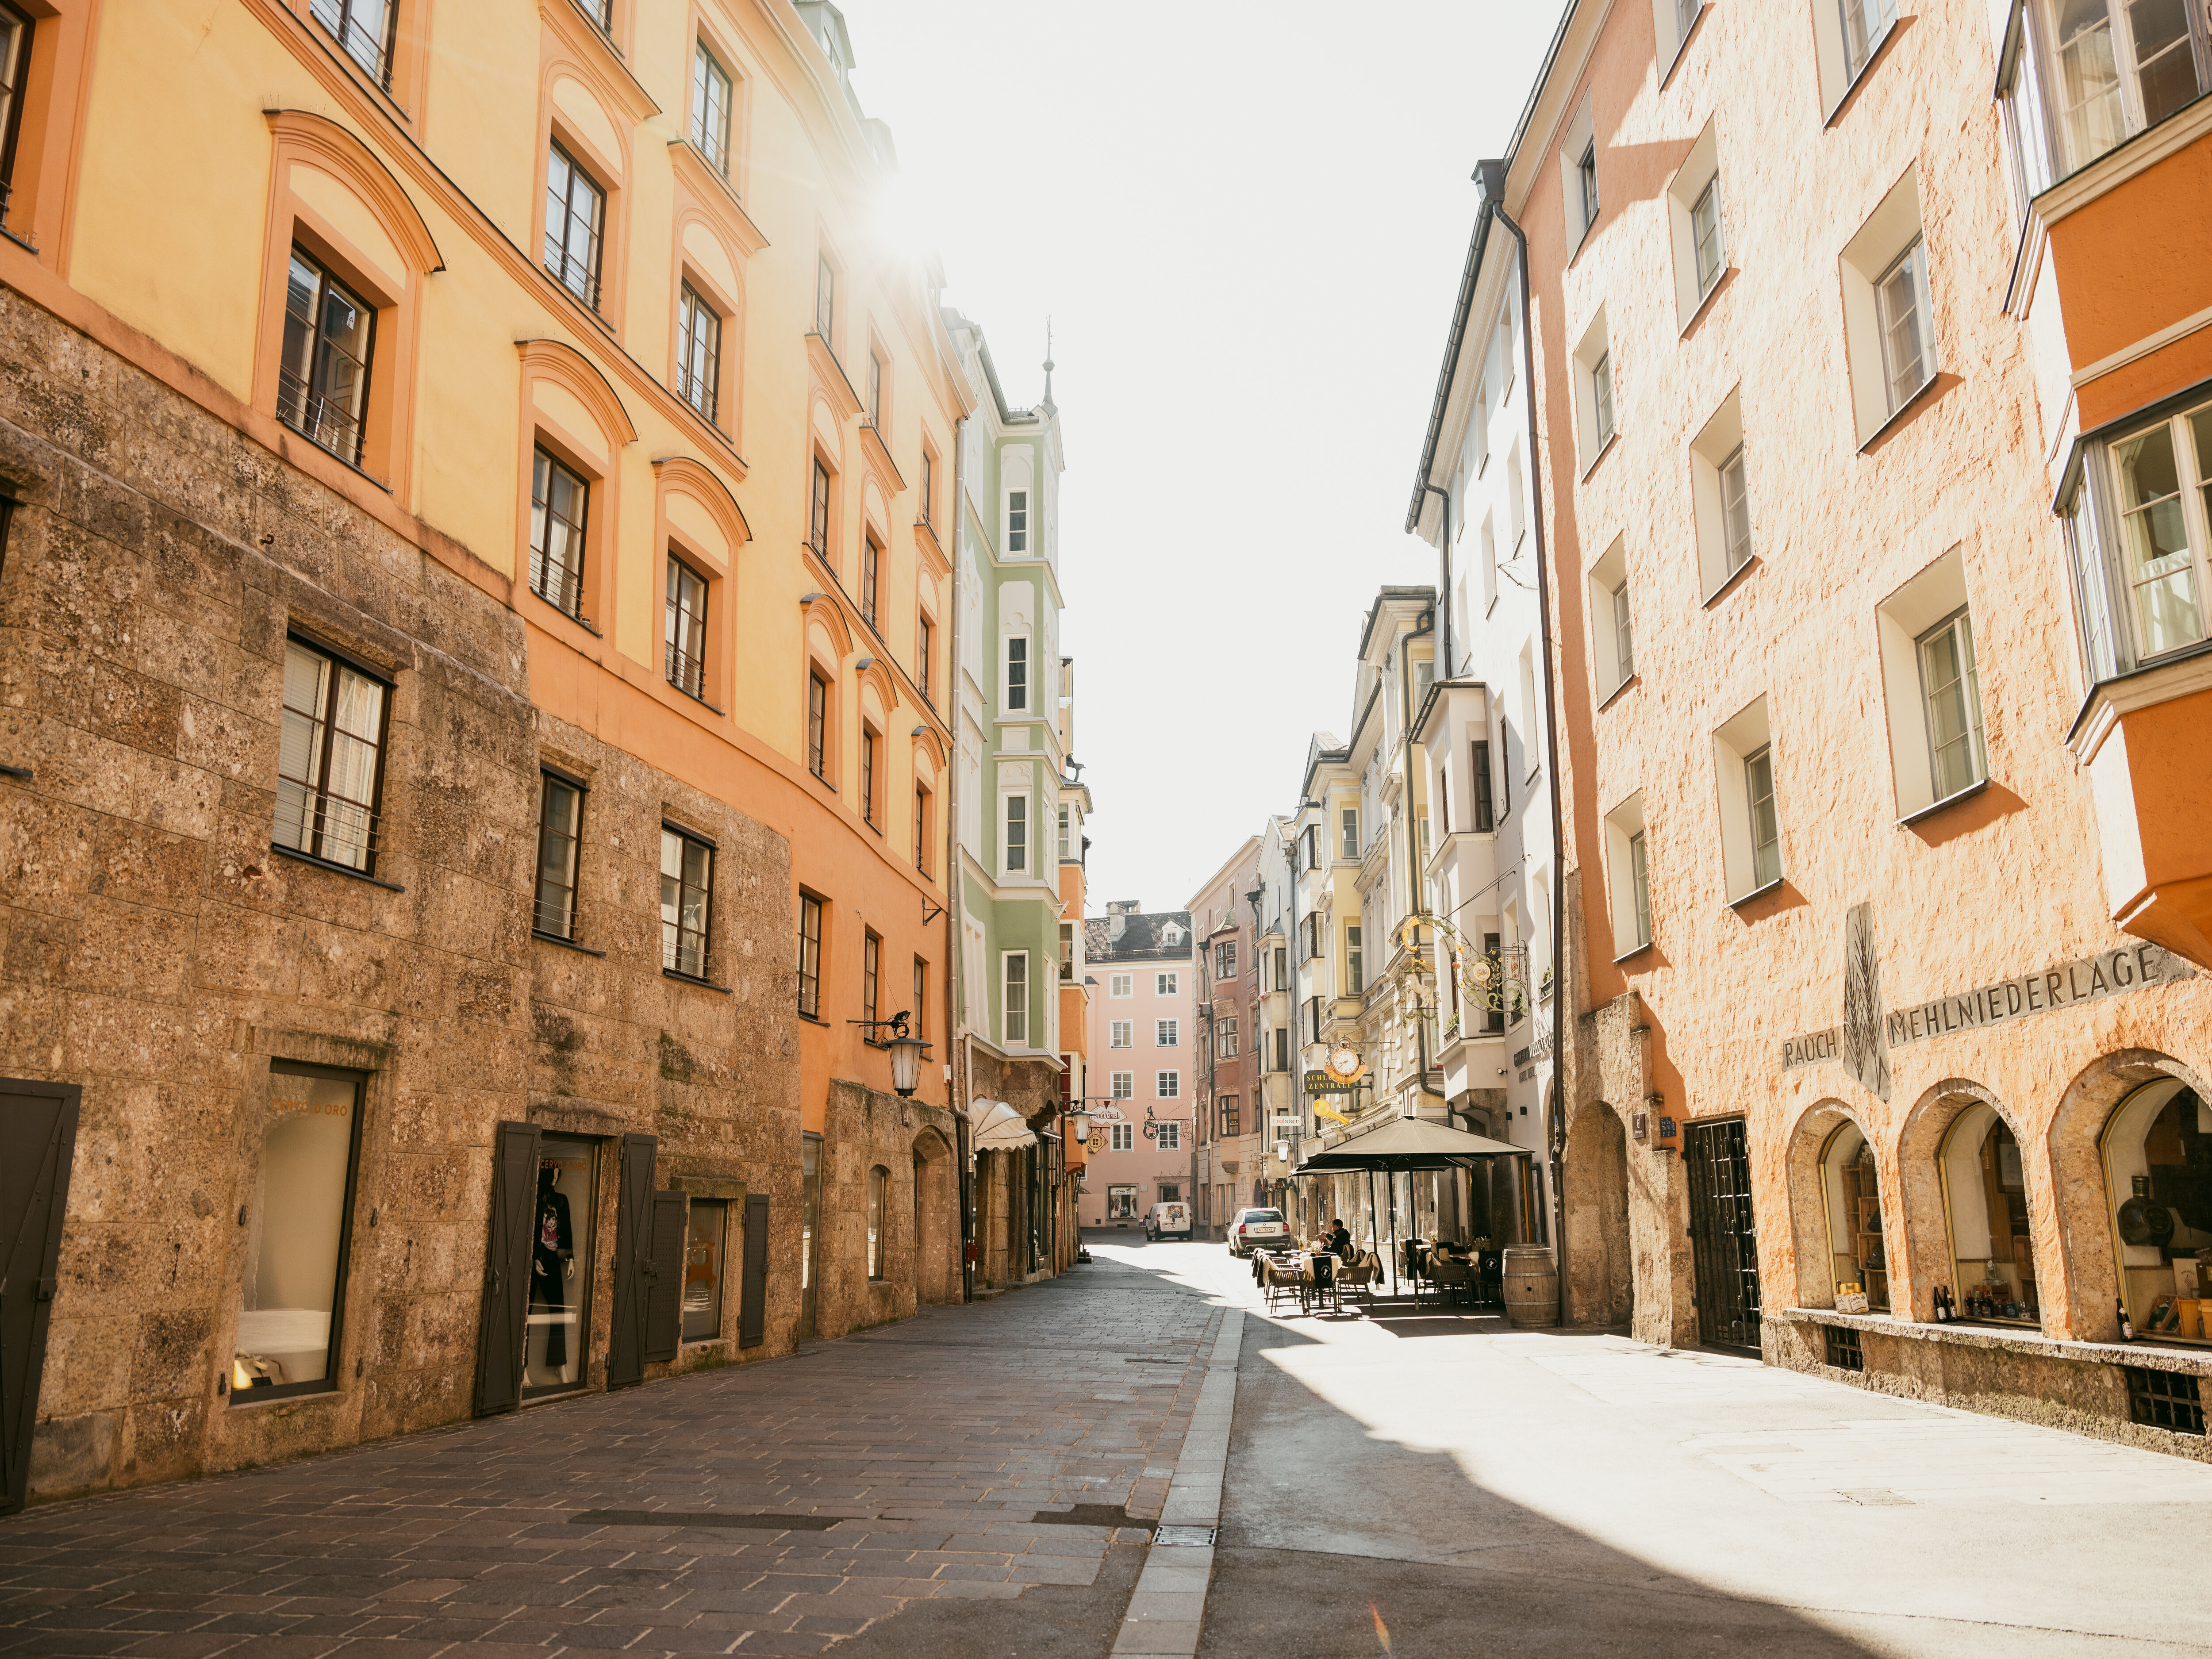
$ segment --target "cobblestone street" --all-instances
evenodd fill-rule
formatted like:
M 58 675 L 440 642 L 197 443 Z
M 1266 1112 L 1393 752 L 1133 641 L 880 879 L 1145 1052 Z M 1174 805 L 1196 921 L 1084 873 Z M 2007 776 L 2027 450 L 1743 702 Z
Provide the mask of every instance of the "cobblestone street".
M 307 1659 L 370 1640 L 382 1659 L 450 1648 L 813 1654 L 921 1601 L 1009 1601 L 1030 1586 L 1091 1586 L 1115 1540 L 1139 1544 L 1161 1508 L 1220 1308 L 1150 1274 L 1104 1263 L 989 1304 L 927 1310 L 917 1319 L 769 1363 L 580 1399 L 277 1468 L 55 1506 L 0 1522 L 0 1651 L 204 1658 L 226 1650 Z M 1087 1624 L 1103 1653 L 1123 1607 L 1112 1598 Z M 1079 1505 L 1089 1525 L 1053 1521 Z

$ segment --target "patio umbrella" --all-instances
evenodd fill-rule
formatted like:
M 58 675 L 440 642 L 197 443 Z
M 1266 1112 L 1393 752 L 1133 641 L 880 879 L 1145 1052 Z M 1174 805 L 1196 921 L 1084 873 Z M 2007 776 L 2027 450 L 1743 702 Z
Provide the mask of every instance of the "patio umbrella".
M 1535 1152 L 1434 1122 L 1412 1118 L 1400 1118 L 1350 1137 L 1314 1155 L 1298 1168 L 1298 1175 L 1364 1171 L 1369 1176 L 1370 1237 L 1377 1243 L 1373 1175 L 1381 1170 L 1391 1184 L 1392 1296 L 1398 1295 L 1395 1250 L 1397 1234 L 1395 1181 L 1397 1172 L 1466 1167 L 1504 1157 L 1534 1158 Z

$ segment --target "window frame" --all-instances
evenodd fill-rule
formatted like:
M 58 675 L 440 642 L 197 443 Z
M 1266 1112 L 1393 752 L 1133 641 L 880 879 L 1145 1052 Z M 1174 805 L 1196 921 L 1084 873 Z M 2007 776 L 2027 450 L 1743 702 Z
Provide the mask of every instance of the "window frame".
M 1179 970 L 1156 971 L 1156 983 L 1155 993 L 1157 996 L 1179 996 Z
M 1009 556 L 1029 556 L 1029 540 L 1030 527 L 1030 489 L 1024 487 L 1006 491 L 1006 552 Z
M 1364 970 L 1363 926 L 1358 922 L 1347 922 L 1344 927 L 1344 981 L 1346 996 L 1364 996 L 1366 988 Z
M 1180 1020 L 1176 1017 L 1155 1018 L 1154 1048 L 1180 1047 Z
M 796 1010 L 801 1017 L 820 1024 L 820 994 L 826 901 L 803 888 L 799 891 L 797 988 Z
M 1001 793 L 1000 849 L 1002 877 L 1029 876 L 1029 795 L 1026 791 L 1009 790 Z
M 706 701 L 710 595 L 714 583 L 710 575 L 699 570 L 672 549 L 666 554 L 666 578 L 664 609 L 664 672 L 668 684 L 684 695 L 702 702 Z M 696 591 L 696 611 L 685 608 L 686 582 Z M 687 634 L 696 647 L 696 655 L 684 652 L 679 640 Z M 696 684 L 687 683 L 678 665 L 688 665 Z
M 571 775 L 542 765 L 537 860 L 533 875 L 532 933 L 570 944 L 576 943 L 580 886 L 581 830 L 587 787 Z M 565 860 L 565 885 L 558 890 L 567 896 L 561 927 L 549 927 L 546 924 L 546 845 L 549 835 L 562 835 L 551 828 L 552 793 L 556 787 L 573 795 L 573 832 L 563 836 L 568 842 Z
M 1233 1060 L 1240 1057 L 1241 1051 L 1238 1046 L 1239 1021 L 1237 1016 L 1222 1016 L 1216 1018 L 1215 1058 Z
M 882 746 L 881 736 L 869 721 L 865 719 L 860 722 L 859 766 L 860 811 L 863 822 L 880 836 L 883 832 L 876 804 L 878 779 L 878 755 Z
M 678 884 L 676 913 L 672 920 L 668 913 L 665 884 L 672 878 L 662 869 L 662 971 L 666 975 L 700 983 L 708 983 L 712 947 L 714 875 L 717 850 L 714 842 L 693 830 L 663 820 L 661 826 L 661 862 L 665 866 L 671 841 L 678 843 L 678 867 L 674 878 Z M 686 895 L 695 890 L 699 895 L 700 926 L 695 930 L 686 929 L 684 921 Z M 705 878 L 695 886 L 690 880 L 689 854 L 695 848 L 705 854 Z M 696 969 L 684 967 L 684 943 L 688 933 L 696 939 Z
M 1030 1036 L 1030 1005 L 1029 951 L 1022 949 L 1002 951 L 1000 984 L 1002 1043 L 1007 1048 L 1031 1046 Z M 1015 997 L 1018 982 L 1019 998 Z
M 806 712 L 808 768 L 811 775 L 822 782 L 831 783 L 828 770 L 830 763 L 831 689 L 828 679 L 817 666 L 809 664 Z
M 1109 996 L 1113 999 L 1127 999 L 1133 996 L 1133 973 L 1113 973 L 1109 975 Z
M 1133 1049 L 1133 1020 L 1109 1020 L 1109 1049 Z
M 725 319 L 721 312 L 685 274 L 679 276 L 677 395 L 711 425 L 719 425 L 721 364 L 721 337 Z M 702 342 L 702 318 L 711 323 L 711 337 Z M 704 354 L 703 368 L 696 361 Z
M 1155 1100 L 1181 1099 L 1180 1088 L 1181 1073 L 1179 1069 L 1158 1069 L 1155 1077 Z
M 686 136 L 711 169 L 726 182 L 732 176 L 732 136 L 738 79 L 709 46 L 703 35 L 695 33 L 693 70 L 690 87 L 691 110 Z M 714 76 L 720 76 L 722 88 L 719 133 L 711 130 Z
M 862 1018 L 875 1023 L 880 1017 L 882 937 L 872 929 L 864 929 L 862 960 Z M 872 1028 L 866 1030 L 863 1040 L 872 1046 L 883 1046 L 878 1034 Z
M 1180 1121 L 1165 1120 L 1155 1121 L 1156 1144 L 1160 1152 L 1179 1152 L 1182 1150 L 1181 1133 L 1182 1124 Z
M 1949 799 L 1990 779 L 1985 730 L 1972 633 L 1971 605 L 1963 605 L 1914 639 L 1914 654 L 1920 681 L 1921 699 L 1935 797 L 1939 801 Z M 1942 635 L 1949 641 L 1960 665 L 1955 678 L 1947 686 L 1937 688 L 1930 681 L 1930 647 Z M 1956 695 L 1963 730 L 1948 743 L 1938 737 L 1937 699 L 1946 692 Z M 1943 751 L 1956 744 L 1964 744 L 1969 775 L 1951 788 L 1944 787 Z
M 1003 655 L 1005 677 L 1005 709 L 1009 714 L 1018 712 L 1030 714 L 1028 692 L 1030 688 L 1029 636 L 1017 634 L 1006 636 Z
M 889 1170 L 884 1165 L 874 1165 L 869 1170 L 866 1179 L 866 1253 L 868 1280 L 872 1283 L 882 1283 L 886 1278 L 889 1211 L 888 1196 Z
M 372 78 L 388 96 L 392 91 L 400 0 L 368 0 L 383 6 L 386 14 L 380 39 L 355 24 L 353 14 L 361 8 L 363 0 L 311 0 L 307 13 L 332 38 L 342 53 Z M 352 35 L 357 34 L 366 40 L 374 54 L 374 62 L 364 58 Z
M 319 696 L 313 780 L 285 779 L 282 772 L 282 730 L 284 714 L 307 712 L 291 709 L 280 690 L 277 813 L 282 813 L 284 786 L 289 783 L 307 798 L 329 797 L 332 758 L 337 750 L 338 699 L 345 674 L 378 687 L 380 696 L 372 783 L 366 803 L 344 795 L 336 799 L 364 815 L 362 854 L 359 863 L 329 855 L 325 830 L 319 826 L 309 835 L 306 798 L 301 801 L 301 844 L 289 845 L 276 838 L 277 817 L 271 817 L 270 845 L 291 854 L 328 867 L 375 879 L 382 852 L 382 799 L 388 767 L 392 710 L 397 690 L 395 681 L 346 653 L 294 629 L 285 635 L 286 659 L 295 648 L 322 659 L 330 671 Z M 362 743 L 362 734 L 347 732 L 349 741 Z
M 2118 106 L 2118 136 L 2093 149 L 2088 140 L 2077 141 L 2068 108 L 2063 101 L 2064 45 L 2058 40 L 2051 0 L 2034 0 L 2028 6 L 2027 29 L 2039 75 L 2038 90 L 2043 112 L 2042 127 L 2056 154 L 2046 156 L 2046 165 L 2060 177 L 2069 176 L 2177 114 L 2212 89 L 2212 21 L 2198 6 L 2186 9 L 2187 32 L 2179 48 L 2187 54 L 2195 73 L 2196 94 L 2154 119 L 2143 98 L 2142 65 L 2135 61 L 2136 45 L 2124 14 L 2117 17 L 2111 0 L 2104 0 L 2105 32 L 2114 77 L 2112 86 Z
M 283 424 L 351 467 L 360 469 L 367 445 L 369 407 L 374 378 L 378 307 L 338 278 L 328 262 L 295 238 L 291 245 L 287 275 L 283 343 L 278 353 L 276 418 Z M 351 428 L 351 443 L 342 447 L 319 436 L 319 417 L 312 427 L 306 421 L 304 404 L 328 402 L 326 368 L 333 353 L 354 363 L 358 373 L 355 406 L 342 417 Z M 328 337 L 322 319 L 332 289 L 366 318 L 367 343 L 358 359 Z M 307 319 L 300 319 L 291 307 L 290 265 L 306 264 L 318 278 Z M 307 376 L 304 380 L 287 360 L 292 356 L 294 321 L 303 321 L 309 356 Z M 300 418 L 287 418 L 288 379 L 299 388 L 288 393 Z
M 605 258 L 611 220 L 611 192 L 556 134 L 548 139 L 545 168 L 545 222 L 539 264 L 556 283 L 598 315 L 606 315 L 603 308 Z M 594 209 L 588 231 L 589 272 L 581 277 L 586 287 L 580 289 L 570 271 L 574 256 L 568 241 L 575 222 L 574 188 L 580 181 L 588 192 Z M 556 197 L 560 199 L 559 265 L 551 261 L 556 242 L 554 204 Z M 556 160 L 566 171 L 568 189 L 562 191 L 556 184 Z
M 527 583 L 532 593 L 570 620 L 591 629 L 594 623 L 583 611 L 587 580 L 586 568 L 592 525 L 591 498 L 594 480 L 556 453 L 541 438 L 533 444 L 530 491 L 532 520 L 528 544 L 531 563 Z M 574 599 L 570 605 L 546 591 L 546 583 L 555 568 L 544 533 L 556 520 L 569 527 L 568 543 L 575 550 L 573 568 L 565 562 L 557 568 Z M 579 509 L 573 520 L 554 507 L 553 485 L 563 477 L 574 485 Z

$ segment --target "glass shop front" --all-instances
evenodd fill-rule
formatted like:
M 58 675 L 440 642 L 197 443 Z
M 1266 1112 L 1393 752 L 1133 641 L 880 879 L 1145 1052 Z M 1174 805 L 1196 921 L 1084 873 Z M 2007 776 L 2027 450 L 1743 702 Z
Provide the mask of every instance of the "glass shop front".
M 2136 1090 L 2121 1103 L 2106 1125 L 2100 1146 L 2123 1303 L 2137 1338 L 2197 1345 L 2209 1342 L 2205 1315 L 2212 1310 L 2212 1108 L 2179 1079 L 2164 1079 Z
M 1867 1297 L 1866 1312 L 1888 1312 L 1891 1305 L 1883 1228 L 1884 1217 L 1873 1152 L 1856 1124 L 1846 1122 L 1834 1130 L 1821 1150 L 1820 1180 L 1832 1279 L 1840 1300 L 1852 1293 L 1845 1287 L 1854 1286 Z
M 589 1327 L 589 1293 L 592 1280 L 598 1143 L 587 1139 L 547 1133 L 541 1143 L 531 1244 L 529 1305 L 525 1320 L 525 1361 L 522 1396 L 529 1400 L 582 1387 Z
M 1993 1108 L 1979 1103 L 1960 1114 L 1944 1138 L 1938 1158 L 1954 1270 L 1948 1288 L 1962 1322 L 2041 1328 L 2041 1314 L 2020 1144 Z

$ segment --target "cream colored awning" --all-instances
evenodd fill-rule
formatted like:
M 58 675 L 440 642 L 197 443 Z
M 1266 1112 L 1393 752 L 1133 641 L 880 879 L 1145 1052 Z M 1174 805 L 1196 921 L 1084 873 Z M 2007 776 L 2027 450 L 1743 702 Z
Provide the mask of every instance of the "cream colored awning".
M 1021 1114 L 1007 1103 L 978 1098 L 968 1108 L 974 1133 L 973 1144 L 975 1151 L 1010 1151 L 1036 1145 L 1036 1136 L 1029 1129 Z

